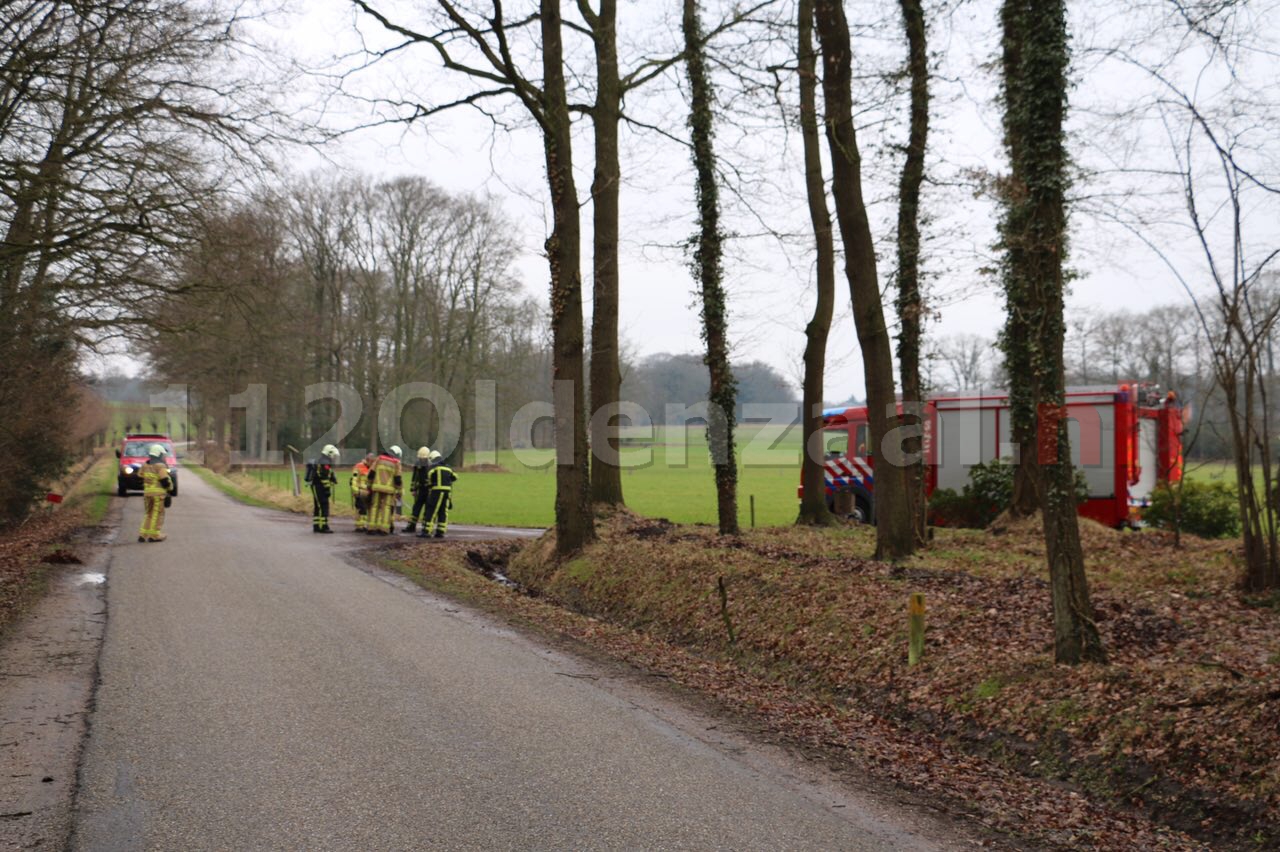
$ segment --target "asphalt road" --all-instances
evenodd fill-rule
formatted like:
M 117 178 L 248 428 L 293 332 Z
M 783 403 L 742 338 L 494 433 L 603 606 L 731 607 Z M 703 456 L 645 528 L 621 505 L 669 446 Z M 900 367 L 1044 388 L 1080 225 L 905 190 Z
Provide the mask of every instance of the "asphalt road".
M 530 848 L 867 849 L 947 847 L 958 841 L 948 830 L 825 783 L 821 771 L 795 767 L 766 748 L 746 747 L 703 717 L 639 686 L 614 683 L 591 664 L 540 645 L 458 606 L 352 565 L 351 549 L 369 540 L 353 534 L 313 535 L 305 518 L 240 506 L 189 474 L 166 522 L 167 543 L 136 544 L 142 501 L 130 496 L 108 574 L 108 618 L 96 700 L 81 766 L 72 848 L 97 850 Z

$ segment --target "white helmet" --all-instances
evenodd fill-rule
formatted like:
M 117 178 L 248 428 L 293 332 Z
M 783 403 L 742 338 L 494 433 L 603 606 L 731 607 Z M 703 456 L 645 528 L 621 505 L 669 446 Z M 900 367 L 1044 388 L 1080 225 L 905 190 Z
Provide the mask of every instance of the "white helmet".
M 162 444 L 153 444 L 149 447 L 148 452 L 149 457 L 156 458 L 163 458 L 165 455 L 165 450 Z
M 430 458 L 431 452 L 429 448 L 425 446 L 418 448 L 417 455 L 418 460 L 425 460 Z
M 329 444 L 322 449 L 321 454 L 322 455 L 331 459 L 335 459 L 339 457 L 340 453 L 336 446 Z
M 437 461 L 439 460 L 444 456 L 438 451 L 431 451 L 429 457 L 431 461 Z
M 398 445 L 393 445 L 389 447 L 389 452 L 397 458 L 401 458 L 403 454 L 402 450 Z

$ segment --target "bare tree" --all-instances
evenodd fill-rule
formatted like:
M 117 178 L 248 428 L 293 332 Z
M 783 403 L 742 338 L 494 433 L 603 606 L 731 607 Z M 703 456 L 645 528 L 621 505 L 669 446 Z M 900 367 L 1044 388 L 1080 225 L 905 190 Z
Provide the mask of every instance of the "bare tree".
M 556 501 L 556 548 L 562 558 L 578 552 L 595 537 L 590 497 L 589 446 L 585 413 L 585 337 L 583 328 L 579 202 L 573 171 L 571 122 L 565 78 L 560 0 L 540 0 L 538 14 L 509 22 L 500 3 L 494 2 L 492 16 L 484 17 L 451 0 L 436 0 L 435 7 L 444 18 L 436 30 L 414 29 L 396 22 L 364 0 L 352 0 L 354 6 L 404 42 L 388 53 L 413 43 L 430 47 L 445 68 L 473 80 L 477 90 L 447 103 L 416 105 L 405 120 L 421 121 L 450 108 L 473 106 L 492 97 L 514 97 L 537 126 L 542 138 L 552 213 L 552 229 L 545 245 L 550 271 L 550 299 L 553 341 L 553 372 L 556 385 L 557 486 Z M 518 66 L 512 46 L 513 36 L 537 22 L 541 57 L 541 86 Z M 460 45 L 465 45 L 473 55 L 459 58 Z
M 1215 126 L 1188 98 L 1181 103 L 1187 114 L 1179 154 L 1187 217 L 1200 247 L 1213 289 L 1207 297 L 1193 289 L 1164 252 L 1159 253 L 1186 286 L 1204 330 L 1214 377 L 1224 399 L 1237 484 L 1245 554 L 1243 588 L 1255 592 L 1280 589 L 1280 472 L 1274 456 L 1274 405 L 1269 397 L 1276 391 L 1275 366 L 1271 358 L 1272 339 L 1280 316 L 1280 294 L 1266 288 L 1266 273 L 1280 255 L 1280 248 L 1265 246 L 1261 251 L 1251 250 L 1247 219 L 1280 197 L 1280 184 L 1266 184 L 1243 158 L 1251 152 L 1243 139 L 1229 128 Z M 1205 148 L 1221 168 L 1216 194 L 1226 198 L 1225 206 L 1197 170 L 1196 161 Z M 1229 245 L 1224 259 L 1220 245 L 1224 224 Z M 1255 196 L 1262 196 L 1261 204 L 1252 203 Z
M 543 310 L 529 303 L 513 276 L 514 247 L 511 222 L 488 200 L 447 193 L 416 176 L 378 182 L 366 177 L 314 178 L 208 217 L 202 238 L 183 253 L 176 269 L 180 290 L 154 303 L 149 351 L 158 376 L 191 386 L 194 404 L 214 421 L 218 440 L 224 438 L 229 398 L 254 383 L 268 386 L 268 444 L 310 445 L 340 422 L 343 433 L 332 440 L 350 449 L 377 446 L 379 431 L 394 424 L 377 420 L 385 402 L 405 383 L 428 382 L 444 387 L 459 403 L 463 436 L 473 427 L 474 379 L 493 377 L 497 402 L 507 413 L 530 401 L 550 398 Z M 404 398 L 398 430 L 407 444 L 452 445 L 457 435 L 441 433 L 442 419 L 432 402 Z M 360 397 L 360 420 L 352 400 L 327 399 L 306 405 L 306 386 L 324 381 L 353 387 Z M 492 432 L 469 440 L 495 450 L 500 438 Z M 307 356 L 312 351 L 321 353 L 321 373 Z M 460 463 L 468 443 L 460 441 L 454 452 Z
M 0 232 L 0 313 L 9 325 L 16 316 L 55 315 L 83 343 L 95 343 L 132 326 L 119 320 L 138 314 L 140 305 L 168 284 L 162 257 L 191 238 L 199 224 L 200 205 L 214 192 L 217 180 L 203 168 L 211 150 L 242 160 L 265 136 L 257 122 L 268 112 L 260 93 L 241 73 L 229 71 L 221 56 L 240 50 L 236 12 L 173 0 L 153 0 L 124 4 L 113 2 L 53 3 L 18 0 L 7 4 L 0 36 L 7 46 L 0 64 Z
M 944 367 L 948 378 L 942 385 L 955 390 L 969 390 L 982 387 L 994 364 L 993 346 L 990 340 L 974 334 L 958 334 L 935 339 L 931 344 L 930 357 Z
M 879 286 L 875 252 L 862 191 L 860 157 L 853 118 L 851 47 L 849 30 L 842 3 L 837 0 L 815 0 L 815 21 L 823 57 L 823 80 L 828 144 L 833 164 L 833 189 L 837 218 L 844 243 L 846 270 L 865 373 L 870 441 L 876 449 L 875 514 L 877 533 L 877 558 L 898 561 L 916 550 L 916 539 L 906 501 L 906 479 L 898 454 L 884 451 L 886 438 L 897 422 L 892 346 L 885 322 Z
M 233 59 L 249 47 L 240 38 L 243 8 L 178 0 L 51 2 L 9 0 L 0 13 L 0 297 L 0 317 L 13 344 L 6 349 L 0 396 L 7 404 L 39 378 L 41 386 L 72 388 L 78 353 L 116 338 L 142 337 L 153 300 L 178 288 L 171 264 L 175 251 L 199 235 L 205 205 L 246 166 L 261 165 L 258 145 L 271 137 L 267 130 L 269 85 L 246 77 L 246 67 Z M 62 439 L 73 425 L 76 401 L 51 390 L 29 403 L 10 407 L 7 418 L 24 418 L 0 431 L 0 455 L 22 457 L 36 484 L 68 459 Z M 45 432 L 38 458 L 29 452 L 22 430 L 34 427 Z M 218 173 L 205 167 L 220 160 Z
M 1143 140 L 1163 137 L 1168 147 L 1134 146 L 1135 156 L 1117 161 L 1109 174 L 1111 193 L 1123 198 L 1167 192 L 1168 210 L 1152 205 L 1143 215 L 1122 204 L 1101 209 L 1100 215 L 1124 228 L 1148 247 L 1187 292 L 1200 333 L 1193 336 L 1196 372 L 1210 372 L 1217 387 L 1200 413 L 1201 443 L 1222 446 L 1231 457 L 1236 474 L 1244 544 L 1243 587 L 1256 592 L 1280 587 L 1277 522 L 1280 518 L 1280 476 L 1274 454 L 1277 385 L 1272 344 L 1280 301 L 1269 282 L 1280 248 L 1273 226 L 1280 216 L 1280 165 L 1273 142 L 1280 129 L 1280 104 L 1274 91 L 1275 37 L 1267 6 L 1244 1 L 1196 4 L 1159 4 L 1116 37 L 1093 49 L 1099 72 L 1140 73 L 1152 87 L 1138 90 L 1100 118 L 1109 125 Z
M 835 246 L 822 166 L 818 126 L 817 89 L 818 85 L 817 56 L 813 43 L 813 0 L 799 0 L 797 6 L 800 121 L 804 150 L 805 180 L 810 220 L 813 228 L 816 254 L 815 272 L 817 296 L 813 317 L 806 328 L 802 401 L 803 435 L 802 477 L 803 493 L 797 523 L 828 525 L 836 521 L 827 504 L 822 440 L 823 428 L 822 410 L 827 342 L 834 311 L 835 291 Z
M 595 164 L 591 190 L 593 205 L 593 298 L 590 369 L 591 444 L 598 449 L 591 462 L 591 501 L 608 505 L 620 505 L 624 502 L 621 469 L 613 460 L 618 448 L 618 417 L 598 415 L 620 401 L 621 378 L 618 325 L 619 301 L 619 203 L 621 183 L 619 132 L 624 85 L 620 77 L 617 49 L 617 0 L 600 0 L 598 12 L 591 8 L 590 0 L 578 0 L 578 6 L 590 32 L 596 55 L 596 99 L 590 110 L 594 130 Z

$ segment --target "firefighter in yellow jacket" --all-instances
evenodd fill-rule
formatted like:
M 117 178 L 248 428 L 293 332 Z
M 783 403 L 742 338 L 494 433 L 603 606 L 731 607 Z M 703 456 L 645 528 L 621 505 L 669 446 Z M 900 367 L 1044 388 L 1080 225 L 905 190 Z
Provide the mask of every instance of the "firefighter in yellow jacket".
M 401 465 L 402 449 L 397 446 L 391 446 L 388 452 L 381 455 L 375 460 L 368 475 L 369 489 L 372 493 L 372 506 L 370 512 L 368 534 L 385 535 L 394 532 L 393 509 L 397 495 L 401 493 L 402 486 Z
M 165 448 L 159 444 L 154 444 L 149 447 L 147 461 L 142 465 L 141 474 L 143 482 L 144 504 L 144 513 L 138 540 L 142 542 L 163 542 L 167 537 L 162 531 L 166 505 L 170 502 L 173 483 L 165 459 Z

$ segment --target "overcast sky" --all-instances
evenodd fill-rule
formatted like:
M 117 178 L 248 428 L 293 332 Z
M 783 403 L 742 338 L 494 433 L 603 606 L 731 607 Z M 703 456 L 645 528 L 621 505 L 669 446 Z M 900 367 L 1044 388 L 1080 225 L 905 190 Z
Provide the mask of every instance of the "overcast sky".
M 1002 323 L 1002 302 L 988 274 L 995 212 L 987 201 L 973 196 L 971 173 L 1003 169 L 993 61 L 997 56 L 996 2 L 965 3 L 944 23 L 934 21 L 931 34 L 935 65 L 930 165 L 925 252 L 936 317 L 926 331 L 932 337 L 968 333 L 993 337 Z M 798 135 L 781 129 L 778 108 L 734 97 L 734 117 L 717 131 L 720 154 L 730 168 L 751 167 L 738 198 L 726 191 L 728 226 L 736 235 L 727 264 L 735 359 L 764 360 L 798 381 L 804 326 L 812 312 L 812 264 Z M 529 290 L 545 300 L 548 272 L 540 251 L 549 220 L 540 140 L 513 104 L 501 116 L 518 128 L 503 131 L 474 111 L 456 110 L 422 125 L 386 127 L 353 133 L 318 154 L 289 155 L 294 170 L 346 168 L 384 176 L 416 173 L 454 192 L 486 193 L 498 198 L 519 229 L 527 250 L 517 270 Z M 685 148 L 660 133 L 624 129 L 623 156 L 621 329 L 633 354 L 700 351 L 699 326 L 693 288 L 679 245 L 693 230 L 693 180 Z M 1102 227 L 1092 217 L 1076 216 L 1071 262 L 1079 274 L 1069 303 L 1073 312 L 1095 306 L 1141 308 L 1187 299 L 1180 283 L 1121 228 Z M 869 105 L 874 89 L 855 91 L 873 226 L 881 246 L 882 284 L 894 266 L 891 246 L 896 162 L 886 152 L 905 136 L 905 101 Z M 266 36 L 309 65 L 323 65 L 356 47 L 356 21 L 368 44 L 388 43 L 374 21 L 358 18 L 346 0 L 311 0 L 273 23 Z M 440 69 L 430 49 L 415 45 L 388 62 L 347 79 L 348 89 L 368 95 L 410 96 L 428 103 L 444 101 L 472 84 Z M 1077 83 L 1071 102 L 1094 107 L 1147 83 L 1140 76 L 1097 62 L 1086 50 L 1125 21 L 1107 20 L 1088 3 L 1075 12 Z M 674 49 L 679 39 L 671 3 L 622 0 L 619 31 L 624 65 Z M 847 2 L 851 22 L 864 24 L 855 51 L 865 66 L 888 67 L 904 55 L 895 4 Z M 826 387 L 829 399 L 863 395 L 862 368 L 849 310 L 847 284 L 838 278 L 838 323 L 831 336 Z M 683 138 L 682 75 L 673 74 L 627 99 L 627 110 L 641 120 Z M 574 153 L 583 205 L 583 267 L 589 323 L 591 125 L 582 120 Z M 372 111 L 342 100 L 327 100 L 325 120 L 336 127 L 372 120 Z M 1075 138 L 1097 142 L 1097 115 L 1074 115 Z M 323 86 L 296 91 L 300 104 L 315 105 Z M 428 27 L 421 11 L 401 16 L 408 25 Z M 708 22 L 727 4 L 706 0 Z M 1168 139 L 1152 138 L 1152 152 L 1168 151 Z M 386 8 L 429 8 L 423 3 L 387 3 Z M 728 56 L 748 59 L 750 50 L 730 46 Z M 885 306 L 891 321 L 891 292 Z

